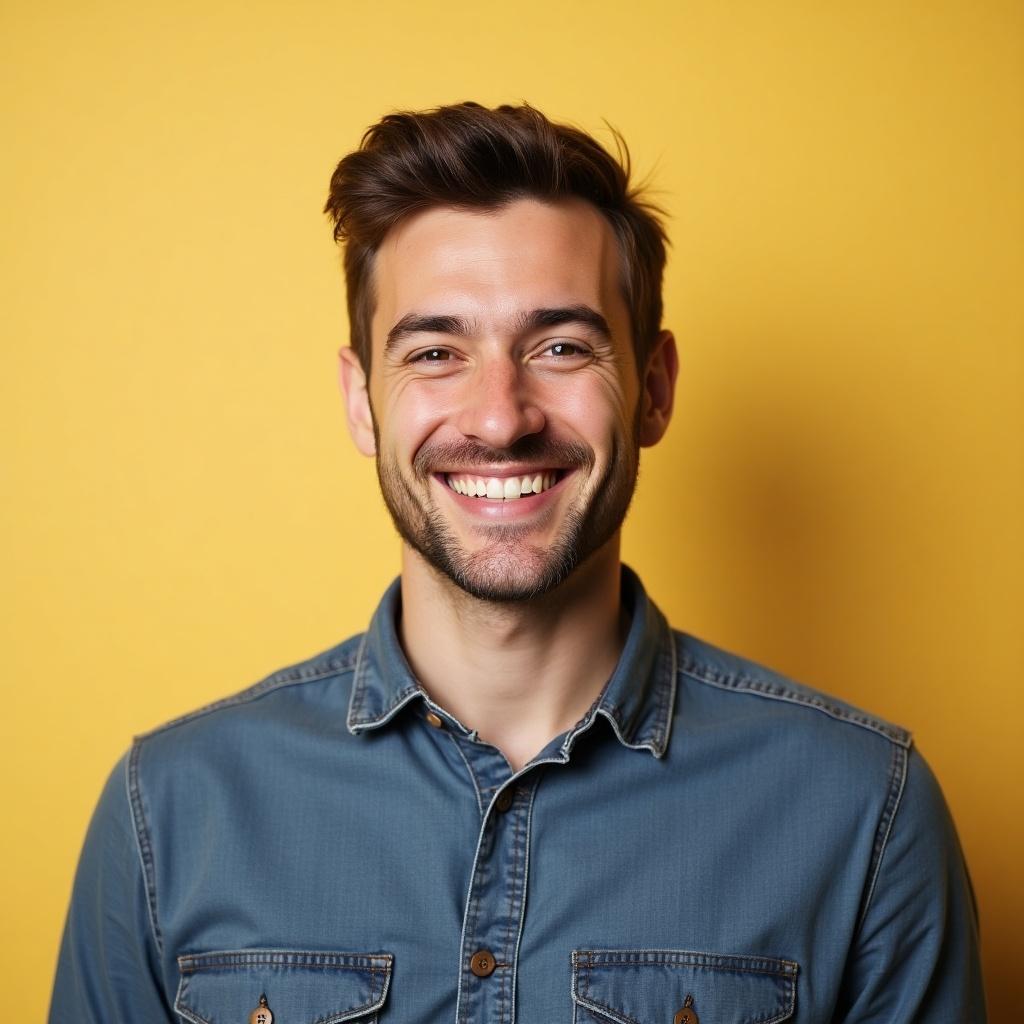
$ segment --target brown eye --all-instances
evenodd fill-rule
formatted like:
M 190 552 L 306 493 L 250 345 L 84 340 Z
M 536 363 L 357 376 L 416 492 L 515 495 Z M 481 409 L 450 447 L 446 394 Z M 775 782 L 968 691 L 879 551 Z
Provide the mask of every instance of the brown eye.
M 413 358 L 412 362 L 437 362 L 446 361 L 451 358 L 451 353 L 447 350 L 440 348 L 434 348 L 418 354 Z
M 567 342 L 559 342 L 550 345 L 546 351 L 550 354 L 557 357 L 565 357 L 576 356 L 584 354 L 584 350 L 579 346 L 575 344 Z

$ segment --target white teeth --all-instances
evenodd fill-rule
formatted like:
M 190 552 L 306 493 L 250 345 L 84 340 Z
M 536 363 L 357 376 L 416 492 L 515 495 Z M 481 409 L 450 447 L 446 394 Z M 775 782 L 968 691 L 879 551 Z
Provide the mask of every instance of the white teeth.
M 448 485 L 457 493 L 472 497 L 485 497 L 491 500 L 514 500 L 532 493 L 539 494 L 553 486 L 557 479 L 557 472 L 549 472 L 518 477 L 500 478 L 482 478 L 451 474 L 446 477 Z

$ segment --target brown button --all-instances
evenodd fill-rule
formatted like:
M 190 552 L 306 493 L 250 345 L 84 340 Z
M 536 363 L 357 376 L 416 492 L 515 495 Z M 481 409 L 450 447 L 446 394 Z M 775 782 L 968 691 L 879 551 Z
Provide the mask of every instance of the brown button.
M 442 717 L 431 711 L 424 716 L 427 723 L 438 729 L 443 728 L 444 724 Z
M 495 806 L 498 811 L 503 813 L 508 811 L 514 802 L 515 794 L 515 787 L 508 787 L 500 793 L 495 801 Z
M 273 1024 L 273 1015 L 268 1007 L 266 995 L 260 995 L 259 1004 L 250 1014 L 250 1024 Z
M 496 966 L 496 962 L 492 953 L 487 950 L 479 950 L 470 958 L 470 967 L 473 974 L 478 977 L 487 977 L 492 974 Z
M 676 1013 L 673 1024 L 699 1024 L 699 1019 L 697 1014 L 693 1008 L 694 1003 L 692 994 L 688 994 L 684 1002 L 684 1006 Z

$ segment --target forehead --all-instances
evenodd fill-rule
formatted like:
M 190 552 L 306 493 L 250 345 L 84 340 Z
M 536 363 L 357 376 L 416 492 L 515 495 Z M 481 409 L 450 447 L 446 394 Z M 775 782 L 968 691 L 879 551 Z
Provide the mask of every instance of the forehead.
M 551 203 L 522 198 L 495 210 L 471 210 L 437 207 L 411 217 L 389 233 L 377 253 L 374 273 L 377 304 L 372 325 L 375 348 L 397 320 L 411 312 L 462 315 L 493 323 L 525 309 L 586 304 L 602 312 L 614 328 L 625 329 L 625 305 L 621 295 L 618 244 L 611 225 L 592 204 L 576 199 Z

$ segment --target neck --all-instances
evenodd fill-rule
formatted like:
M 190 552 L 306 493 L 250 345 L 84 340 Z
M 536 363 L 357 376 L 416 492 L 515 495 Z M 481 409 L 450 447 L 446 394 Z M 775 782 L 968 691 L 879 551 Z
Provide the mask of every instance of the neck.
M 554 590 L 538 598 L 523 602 L 495 603 L 474 599 L 432 568 L 412 548 L 403 548 L 401 641 L 415 676 L 432 699 L 486 741 L 499 748 L 516 771 L 556 736 L 572 727 L 588 710 L 610 676 L 621 652 L 626 630 L 621 608 L 618 534 Z

